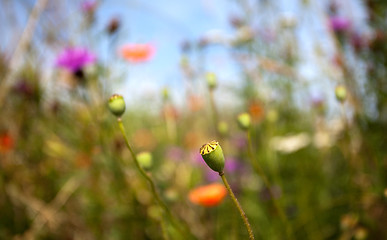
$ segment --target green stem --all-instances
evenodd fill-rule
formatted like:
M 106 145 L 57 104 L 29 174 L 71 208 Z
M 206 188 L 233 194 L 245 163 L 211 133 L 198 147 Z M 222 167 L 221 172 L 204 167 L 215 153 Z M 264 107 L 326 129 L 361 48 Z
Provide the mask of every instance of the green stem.
M 167 229 L 165 223 L 166 222 L 162 219 L 161 218 L 160 222 L 162 233 L 163 239 L 166 240 L 170 240 L 169 236 L 168 238 Z
M 219 175 L 221 176 L 222 180 L 230 195 L 239 212 L 246 227 L 249 235 L 249 239 L 252 240 L 254 240 L 254 236 L 249 222 L 246 215 L 239 202 L 235 196 L 225 176 L 224 177 L 224 172 L 220 172 Z
M 163 210 L 164 210 L 172 224 L 174 224 L 181 233 L 185 234 L 188 232 L 188 228 L 181 229 L 181 225 L 178 222 L 174 217 L 168 207 L 161 199 L 157 191 L 156 192 L 156 187 L 154 182 L 150 176 L 142 169 L 138 161 L 136 156 L 129 143 L 128 139 L 126 135 L 125 129 L 121 118 L 117 118 L 117 120 L 120 130 L 123 135 L 126 145 L 129 150 L 134 161 L 136 166 L 136 168 L 141 175 L 147 180 L 151 188 L 152 193 L 156 201 Z
M 213 122 L 214 126 L 214 129 L 217 135 L 219 134 L 218 131 L 218 115 L 216 106 L 215 102 L 213 89 L 211 89 L 209 90 L 210 98 L 210 102 L 212 113 Z
M 168 112 L 169 107 L 172 107 L 172 103 L 171 103 L 168 101 L 164 101 L 164 116 L 166 127 L 167 136 L 172 143 L 175 143 L 176 137 L 176 122 L 173 116 L 169 116 L 170 112 Z
M 247 131 L 248 147 L 248 154 L 252 165 L 255 171 L 256 171 L 263 181 L 265 185 L 268 190 L 270 197 L 273 201 L 274 206 L 276 209 L 282 221 L 286 228 L 286 232 L 289 239 L 294 239 L 293 231 L 291 226 L 288 221 L 283 209 L 280 205 L 278 201 L 275 197 L 273 192 L 272 191 L 271 185 L 267 177 L 258 161 L 255 158 L 255 156 L 253 152 L 251 136 L 250 130 Z

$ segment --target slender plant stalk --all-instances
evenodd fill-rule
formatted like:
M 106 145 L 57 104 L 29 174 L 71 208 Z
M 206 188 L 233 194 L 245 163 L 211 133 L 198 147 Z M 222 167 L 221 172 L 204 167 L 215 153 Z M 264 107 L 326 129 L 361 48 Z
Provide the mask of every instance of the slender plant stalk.
M 214 91 L 215 90 L 211 89 L 209 91 L 210 96 L 209 97 L 211 107 L 213 122 L 215 131 L 218 136 L 218 114 L 215 102 L 214 95 Z
M 276 209 L 282 221 L 286 228 L 287 237 L 290 239 L 294 239 L 294 236 L 292 228 L 288 221 L 283 209 L 280 205 L 278 201 L 275 197 L 273 192 L 272 191 L 271 185 L 267 177 L 259 163 L 255 158 L 253 151 L 252 144 L 251 135 L 250 130 L 247 131 L 248 149 L 248 154 L 252 165 L 255 171 L 256 171 L 263 181 L 265 185 L 268 190 L 270 196 L 273 201 L 274 206 Z
M 182 227 L 172 214 L 168 207 L 161 199 L 157 191 L 156 192 L 156 187 L 154 182 L 152 179 L 140 166 L 136 156 L 129 143 L 128 139 L 126 135 L 125 129 L 121 118 L 117 118 L 117 121 L 121 132 L 124 138 L 126 145 L 129 150 L 134 161 L 136 166 L 136 168 L 141 175 L 147 180 L 151 188 L 152 193 L 156 201 L 159 205 L 165 212 L 168 218 L 175 227 L 184 235 L 188 234 L 189 233 L 188 228 L 184 226 L 182 230 Z
M 167 135 L 170 141 L 171 141 L 174 143 L 176 139 L 176 122 L 172 115 L 171 117 L 169 113 L 167 110 L 169 106 L 172 106 L 171 103 L 167 102 L 164 102 L 164 106 L 165 108 L 164 112 L 164 116 L 166 127 Z
M 170 240 L 169 236 L 168 236 L 166 227 L 165 220 L 164 222 L 162 218 L 160 221 L 160 222 L 162 233 L 163 239 L 166 240 Z
M 28 19 L 27 23 L 25 27 L 18 43 L 15 50 L 12 55 L 9 62 L 9 70 L 4 77 L 1 82 L 0 87 L 0 108 L 4 104 L 4 100 L 7 95 L 9 91 L 11 86 L 11 82 L 14 78 L 17 71 L 17 68 L 21 60 L 23 59 L 24 55 L 23 55 L 28 47 L 28 46 L 31 41 L 37 25 L 40 16 L 46 7 L 49 0 L 38 0 L 35 4 Z
M 221 177 L 223 182 L 229 193 L 229 194 L 237 208 L 247 229 L 249 235 L 249 239 L 252 240 L 254 240 L 254 235 L 247 217 L 239 202 L 235 196 L 225 176 L 224 177 L 224 172 L 220 172 L 219 174 Z

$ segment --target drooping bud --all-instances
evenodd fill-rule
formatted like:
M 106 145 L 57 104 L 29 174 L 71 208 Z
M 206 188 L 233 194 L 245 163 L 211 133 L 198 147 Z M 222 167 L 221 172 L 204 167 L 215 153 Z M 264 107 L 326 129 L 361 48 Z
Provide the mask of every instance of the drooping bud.
M 347 96 L 347 91 L 345 87 L 346 86 L 340 85 L 338 85 L 335 89 L 335 95 L 337 100 L 342 103 L 346 100 Z
M 250 128 L 251 124 L 251 119 L 249 114 L 247 113 L 242 113 L 238 115 L 237 120 L 239 127 L 243 130 L 248 130 Z
M 136 157 L 137 157 L 138 162 L 142 168 L 146 169 L 144 170 L 149 170 L 152 166 L 153 165 L 153 161 L 152 154 L 149 152 L 140 152 L 142 153 L 138 153 Z
M 117 94 L 113 94 L 109 99 L 108 104 L 109 109 L 115 116 L 119 117 L 123 116 L 122 115 L 125 111 L 125 103 L 124 99 L 121 95 Z
M 206 75 L 207 84 L 209 88 L 209 89 L 213 90 L 212 89 L 216 88 L 217 84 L 217 78 L 215 74 L 211 72 L 208 72 Z
M 217 141 L 214 140 L 210 142 L 203 145 L 200 149 L 200 153 L 203 159 L 209 167 L 213 170 L 217 172 L 222 172 L 224 168 L 225 162 L 224 155 L 221 147 Z

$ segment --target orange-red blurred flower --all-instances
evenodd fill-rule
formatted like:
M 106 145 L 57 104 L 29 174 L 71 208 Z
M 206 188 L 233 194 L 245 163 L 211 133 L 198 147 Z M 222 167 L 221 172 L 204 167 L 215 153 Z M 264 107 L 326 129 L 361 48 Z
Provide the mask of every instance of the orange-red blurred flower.
M 153 45 L 148 43 L 144 44 L 138 44 L 130 43 L 132 44 L 127 44 L 122 46 L 119 51 L 120 55 L 125 59 L 130 62 L 136 63 L 143 62 L 150 60 L 153 56 L 155 52 L 155 48 Z
M 9 151 L 13 148 L 14 144 L 14 140 L 11 136 L 11 135 L 7 133 L 3 133 L 1 134 L 0 135 L 0 153 L 5 153 Z
M 189 109 L 194 112 L 198 111 L 202 109 L 204 104 L 203 99 L 198 96 L 194 95 L 190 95 L 188 98 L 188 101 Z
M 262 103 L 257 101 L 252 101 L 249 105 L 249 113 L 251 117 L 254 122 L 258 122 L 263 118 L 264 114 L 264 109 Z
M 80 152 L 82 153 L 78 153 L 75 158 L 75 165 L 79 168 L 87 168 L 91 165 L 92 161 L 92 159 L 90 155 L 84 152 Z
M 192 203 L 207 207 L 211 207 L 214 206 L 219 205 L 227 194 L 227 190 L 226 189 L 222 184 L 218 183 L 214 183 L 208 185 L 202 186 L 194 189 L 189 192 L 189 199 Z
M 179 116 L 178 110 L 171 104 L 165 104 L 163 108 L 162 107 L 163 116 L 165 116 L 167 118 L 174 119 L 176 120 Z
M 137 140 L 133 142 L 135 148 L 148 151 L 152 151 L 157 145 L 157 140 L 153 132 L 147 129 L 138 129 L 138 130 L 134 132 L 133 139 Z

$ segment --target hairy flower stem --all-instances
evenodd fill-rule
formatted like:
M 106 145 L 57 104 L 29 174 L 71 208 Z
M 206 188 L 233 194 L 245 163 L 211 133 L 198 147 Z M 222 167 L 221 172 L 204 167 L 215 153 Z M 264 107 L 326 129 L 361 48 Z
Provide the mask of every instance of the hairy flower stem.
M 273 201 L 274 206 L 276 209 L 282 221 L 286 228 L 286 232 L 288 237 L 288 239 L 294 239 L 293 231 L 290 224 L 289 223 L 283 209 L 280 205 L 273 192 L 272 189 L 271 185 L 267 177 L 259 163 L 255 158 L 253 151 L 251 136 L 250 130 L 247 131 L 248 149 L 248 154 L 252 165 L 254 169 L 261 178 L 263 181 L 265 185 L 268 190 L 270 197 Z
M 124 138 L 126 145 L 129 150 L 134 161 L 136 166 L 136 168 L 141 175 L 146 179 L 149 184 L 151 188 L 152 193 L 155 199 L 159 206 L 163 209 L 171 223 L 184 235 L 188 234 L 189 232 L 187 228 L 182 229 L 182 227 L 172 214 L 168 207 L 161 199 L 157 191 L 156 192 L 156 187 L 154 182 L 150 176 L 142 169 L 137 159 L 136 155 L 132 149 L 127 138 L 124 126 L 122 122 L 121 118 L 117 118 L 117 121 L 121 132 Z
M 247 217 L 239 202 L 235 196 L 224 174 L 224 172 L 219 172 L 219 174 L 221 177 L 223 182 L 229 193 L 229 194 L 237 208 L 247 229 L 249 235 L 249 239 L 252 240 L 254 240 L 254 235 Z

